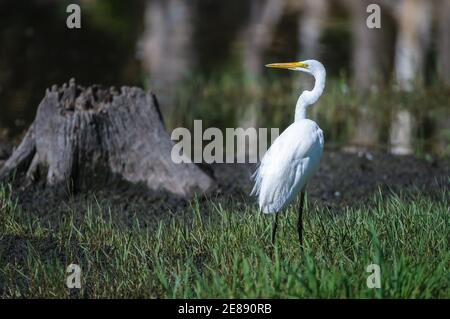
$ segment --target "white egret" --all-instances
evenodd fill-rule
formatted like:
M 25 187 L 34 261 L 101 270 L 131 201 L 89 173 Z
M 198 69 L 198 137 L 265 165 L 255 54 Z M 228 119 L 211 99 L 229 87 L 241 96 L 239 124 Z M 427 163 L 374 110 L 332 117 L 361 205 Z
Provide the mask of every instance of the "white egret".
M 308 60 L 301 62 L 267 64 L 266 67 L 286 69 L 308 73 L 315 78 L 314 88 L 310 91 L 306 90 L 300 96 L 295 107 L 295 120 L 273 143 L 263 157 L 258 168 L 253 176 L 255 183 L 251 195 L 257 195 L 260 209 L 264 214 L 276 214 L 272 232 L 272 241 L 275 242 L 278 219 L 278 213 L 289 204 L 301 193 L 297 228 L 300 244 L 302 246 L 302 219 L 306 184 L 318 168 L 324 145 L 323 132 L 315 122 L 306 118 L 307 108 L 318 100 L 322 93 L 325 86 L 326 72 L 324 66 L 316 60 Z

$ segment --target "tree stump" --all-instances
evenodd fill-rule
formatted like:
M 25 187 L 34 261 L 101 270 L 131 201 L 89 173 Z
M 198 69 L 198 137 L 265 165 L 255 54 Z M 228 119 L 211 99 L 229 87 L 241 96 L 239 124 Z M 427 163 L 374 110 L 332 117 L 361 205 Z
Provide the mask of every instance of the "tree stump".
M 47 91 L 37 110 L 36 118 L 28 130 L 21 143 L 8 159 L 0 170 L 0 180 L 10 177 L 14 171 L 25 172 L 26 184 L 44 181 L 47 186 L 74 191 L 82 189 L 89 190 L 95 185 L 109 186 L 113 178 L 133 183 L 143 183 L 151 190 L 163 190 L 179 196 L 189 197 L 195 193 L 203 193 L 213 189 L 215 185 L 214 180 L 194 164 L 176 164 L 170 159 L 173 143 L 165 130 L 158 104 L 155 96 L 135 87 L 122 87 L 120 93 L 114 88 L 106 89 L 96 85 L 86 88 L 76 85 L 74 79 L 60 87 L 54 86 Z

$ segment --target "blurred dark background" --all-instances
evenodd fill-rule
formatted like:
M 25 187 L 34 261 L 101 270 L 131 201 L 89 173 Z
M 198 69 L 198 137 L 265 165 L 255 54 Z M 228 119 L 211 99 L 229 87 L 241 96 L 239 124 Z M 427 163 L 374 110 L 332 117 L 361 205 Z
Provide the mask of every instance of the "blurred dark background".
M 328 73 L 327 90 L 310 115 L 319 120 L 330 142 L 350 150 L 354 149 L 380 147 L 396 154 L 416 154 L 424 156 L 448 156 L 450 135 L 449 121 L 450 97 L 450 0 L 429 1 L 423 0 L 374 1 L 358 0 L 139 0 L 132 1 L 106 0 L 65 1 L 59 0 L 32 0 L 26 1 L 0 0 L 0 138 L 11 139 L 21 134 L 33 120 L 35 111 L 47 88 L 54 84 L 61 84 L 73 77 L 82 85 L 97 83 L 116 86 L 135 85 L 151 89 L 157 94 L 169 129 L 180 125 L 191 127 L 193 118 L 205 120 L 206 124 L 220 127 L 233 126 L 278 126 L 282 128 L 291 122 L 296 98 L 302 89 L 309 89 L 311 81 L 304 76 L 265 70 L 263 64 L 313 58 L 323 61 Z M 66 8 L 71 2 L 81 5 L 81 29 L 68 29 Z M 369 29 L 366 25 L 367 5 L 377 3 L 381 9 L 381 29 Z

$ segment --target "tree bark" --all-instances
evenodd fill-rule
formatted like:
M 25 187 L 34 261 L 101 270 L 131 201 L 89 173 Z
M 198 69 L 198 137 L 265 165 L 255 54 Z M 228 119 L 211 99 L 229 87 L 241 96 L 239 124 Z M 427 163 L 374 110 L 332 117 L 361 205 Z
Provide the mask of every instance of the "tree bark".
M 360 94 L 366 95 L 380 83 L 381 73 L 381 67 L 384 62 L 380 56 L 379 52 L 384 51 L 383 44 L 383 35 L 381 30 L 377 29 L 370 29 L 366 26 L 366 22 L 368 14 L 366 10 L 371 1 L 367 0 L 356 1 L 350 0 L 345 0 L 344 3 L 348 8 L 351 15 L 353 40 L 352 49 L 353 65 L 352 63 L 353 80 L 355 87 Z M 379 127 L 373 115 L 374 110 L 366 103 L 362 103 L 358 110 L 356 125 L 349 144 L 345 149 L 356 152 L 372 148 L 378 143 Z
M 191 71 L 193 64 L 193 49 L 192 42 L 193 30 L 192 26 L 193 18 L 193 4 L 183 0 L 155 0 L 151 1 L 147 1 L 144 16 L 144 32 L 138 45 L 138 55 L 142 60 L 144 68 L 150 76 L 149 77 L 151 86 L 158 92 L 159 99 L 161 103 L 163 114 L 170 114 L 174 109 L 174 92 L 176 87 Z
M 414 83 L 423 81 L 424 67 L 425 63 L 426 51 L 428 47 L 431 28 L 431 2 L 426 0 L 411 0 L 407 1 L 403 0 L 399 9 L 398 19 L 399 29 L 396 45 L 395 62 L 395 71 L 397 83 L 403 91 L 412 91 Z
M 138 88 L 122 87 L 120 93 L 113 88 L 105 89 L 95 85 L 88 88 L 78 87 L 72 79 L 69 85 L 65 84 L 61 87 L 53 86 L 46 94 L 39 106 L 35 119 L 21 143 L 0 170 L 0 180 L 8 177 L 15 171 L 26 171 L 26 183 L 44 180 L 47 186 L 73 191 L 82 190 L 89 190 L 93 187 L 111 185 L 112 179 L 134 183 L 141 183 L 151 190 L 163 190 L 186 198 L 196 193 L 204 193 L 214 188 L 215 182 L 199 168 L 193 164 L 175 164 L 171 159 L 171 151 L 173 144 L 164 128 L 156 97 Z
M 298 16 L 298 37 L 297 41 L 299 47 L 298 60 L 316 59 L 320 60 L 321 53 L 320 46 L 320 40 L 329 12 L 329 1 L 325 0 L 304 0 L 299 3 L 301 13 Z M 314 81 L 312 77 L 304 77 L 303 76 L 294 78 L 297 85 L 302 88 L 312 88 L 314 85 Z
M 357 89 L 362 91 L 366 91 L 370 90 L 372 86 L 379 84 L 381 73 L 381 67 L 384 63 L 380 52 L 384 51 L 383 44 L 383 38 L 382 29 L 370 29 L 366 26 L 366 22 L 368 14 L 366 11 L 368 5 L 370 5 L 372 1 L 368 0 L 358 1 L 347 0 L 347 4 L 350 10 L 352 17 L 353 45 L 352 51 L 353 57 L 353 70 L 354 82 Z
M 247 89 L 252 98 L 252 103 L 247 107 L 238 124 L 245 129 L 254 127 L 257 128 L 259 119 L 258 115 L 262 112 L 262 102 L 261 79 L 263 67 L 263 59 L 265 51 L 271 44 L 276 27 L 282 16 L 285 2 L 278 0 L 253 0 L 251 3 L 251 9 L 250 20 L 241 37 L 243 45 L 243 67 L 248 85 Z M 251 139 L 245 147 L 250 157 L 254 156 L 258 153 L 257 142 L 255 139 Z
M 413 91 L 415 83 L 423 83 L 426 53 L 429 43 L 429 37 L 431 29 L 431 2 L 426 0 L 413 0 L 407 1 L 403 0 L 399 8 L 398 21 L 399 19 L 399 32 L 396 43 L 395 66 L 396 81 L 400 89 L 404 91 Z M 393 113 L 390 134 L 390 152 L 397 155 L 407 155 L 413 153 L 413 136 L 415 128 L 415 119 L 413 114 L 407 110 L 400 110 Z
M 298 21 L 299 21 L 298 25 L 299 29 L 298 36 L 298 42 L 300 47 L 299 60 L 316 59 L 320 56 L 320 39 L 328 14 L 329 6 L 329 2 L 325 0 L 303 0 L 303 14 L 299 14 Z
M 439 2 L 439 5 L 436 10 L 439 10 L 438 14 L 439 24 L 438 57 L 438 73 L 443 81 L 445 85 L 450 86 L 450 17 L 450 0 L 443 0 Z

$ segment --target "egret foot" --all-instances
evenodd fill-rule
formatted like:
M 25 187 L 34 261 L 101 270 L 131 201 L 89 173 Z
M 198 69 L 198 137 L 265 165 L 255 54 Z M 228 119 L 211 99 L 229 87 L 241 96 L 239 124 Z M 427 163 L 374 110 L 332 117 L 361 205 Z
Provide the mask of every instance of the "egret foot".
M 278 213 L 275 213 L 275 214 L 272 230 L 272 243 L 274 246 L 276 238 L 276 233 L 278 225 Z
M 302 222 L 304 205 L 305 193 L 303 190 L 300 195 L 300 204 L 298 218 L 297 228 L 298 236 L 301 248 L 303 245 L 303 224 Z

